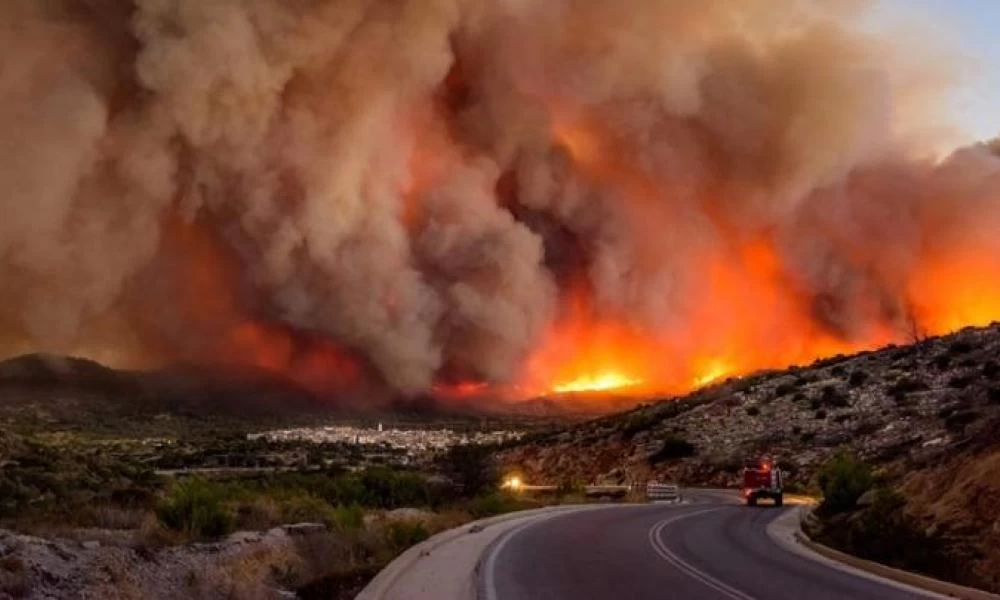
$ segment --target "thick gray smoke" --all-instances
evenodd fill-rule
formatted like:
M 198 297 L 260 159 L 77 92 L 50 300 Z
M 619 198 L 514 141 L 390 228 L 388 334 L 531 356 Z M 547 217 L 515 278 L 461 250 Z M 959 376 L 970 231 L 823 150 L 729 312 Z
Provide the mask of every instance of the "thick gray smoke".
M 995 266 L 1000 256 L 1000 160 L 984 147 L 967 148 L 938 163 L 913 147 L 943 67 L 856 32 L 866 2 L 722 0 L 7 0 L 0 4 L 0 211 L 0 343 L 6 354 L 32 348 L 83 353 L 126 365 L 179 360 L 212 360 L 244 322 L 268 322 L 318 334 L 366 359 L 389 385 L 404 391 L 424 390 L 437 378 L 511 381 L 558 315 L 568 290 L 586 289 L 595 314 L 623 320 L 683 350 L 703 332 L 704 260 L 763 237 L 774 244 L 785 278 L 820 328 L 847 339 L 876 322 L 901 331 L 921 325 L 912 296 L 924 264 L 958 247 Z M 780 325 L 781 313 L 760 320 Z

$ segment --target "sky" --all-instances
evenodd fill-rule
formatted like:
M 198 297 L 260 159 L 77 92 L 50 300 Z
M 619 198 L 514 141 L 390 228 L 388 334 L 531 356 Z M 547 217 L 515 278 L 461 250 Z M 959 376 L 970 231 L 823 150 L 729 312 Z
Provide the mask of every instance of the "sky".
M 949 119 L 959 130 L 959 135 L 970 141 L 989 139 L 1000 136 L 1000 0 L 879 0 L 871 17 L 873 25 L 877 28 L 903 29 L 908 37 L 912 35 L 918 43 L 927 38 L 953 52 L 963 59 L 962 64 L 968 66 L 968 72 L 962 72 L 959 84 L 948 98 Z

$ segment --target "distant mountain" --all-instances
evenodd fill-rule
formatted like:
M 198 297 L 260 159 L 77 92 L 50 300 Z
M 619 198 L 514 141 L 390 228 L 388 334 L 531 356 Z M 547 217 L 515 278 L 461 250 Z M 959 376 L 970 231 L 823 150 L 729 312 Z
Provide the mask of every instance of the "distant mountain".
M 607 401 L 596 404 L 583 398 L 542 398 L 514 404 L 499 397 L 452 398 L 427 395 L 402 396 L 375 385 L 340 394 L 316 394 L 279 375 L 258 369 L 214 369 L 185 365 L 150 371 L 120 371 L 83 358 L 31 353 L 0 362 L 0 424 L 26 427 L 60 425 L 85 429 L 143 426 L 153 419 L 183 418 L 193 427 L 212 427 L 222 421 L 289 423 L 318 418 L 402 418 L 414 421 L 498 419 L 530 424 L 545 421 L 589 418 L 608 411 Z M 622 407 L 634 405 L 634 400 L 624 399 Z
M 234 417 L 243 419 L 304 413 L 328 413 L 343 408 L 339 403 L 316 395 L 269 373 L 253 370 L 209 370 L 192 367 L 180 367 L 144 372 L 115 370 L 87 359 L 39 354 L 29 354 L 0 362 L 0 417 L 12 424 L 22 425 L 40 422 L 74 425 L 98 424 L 107 419 L 141 419 L 160 415 L 196 418 Z

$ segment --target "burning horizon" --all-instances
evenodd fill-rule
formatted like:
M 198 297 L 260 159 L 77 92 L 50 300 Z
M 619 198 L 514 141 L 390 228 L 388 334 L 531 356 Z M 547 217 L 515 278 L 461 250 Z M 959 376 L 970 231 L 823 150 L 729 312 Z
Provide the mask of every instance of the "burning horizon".
M 980 144 L 935 159 L 927 141 L 947 126 L 934 118 L 953 66 L 895 40 L 873 38 L 860 24 L 868 3 L 846 0 L 659 2 L 595 0 L 315 0 L 175 0 L 11 0 L 0 6 L 0 121 L 12 143 L 0 149 L 0 270 L 6 297 L 0 309 L 0 356 L 35 350 L 81 354 L 124 368 L 190 362 L 216 367 L 251 367 L 277 374 L 330 398 L 376 389 L 461 398 L 585 394 L 635 396 L 682 393 L 721 379 L 1000 321 L 1000 151 Z

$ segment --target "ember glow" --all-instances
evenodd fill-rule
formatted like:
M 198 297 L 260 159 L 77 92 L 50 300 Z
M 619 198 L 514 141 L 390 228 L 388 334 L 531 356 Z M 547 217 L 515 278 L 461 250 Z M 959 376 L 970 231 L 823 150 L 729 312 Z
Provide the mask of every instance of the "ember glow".
M 1000 150 L 994 142 L 941 153 L 939 108 L 951 74 L 965 71 L 901 40 L 875 39 L 865 26 L 865 2 L 798 1 L 574 0 L 260 0 L 91 2 L 81 11 L 72 0 L 5 0 L 0 10 L 0 128 L 19 143 L 0 147 L 0 255 L 0 354 L 41 351 L 95 356 L 125 367 L 188 363 L 272 373 L 330 398 L 375 389 L 378 397 L 527 398 L 543 395 L 646 396 L 679 393 L 747 374 L 1000 320 Z

